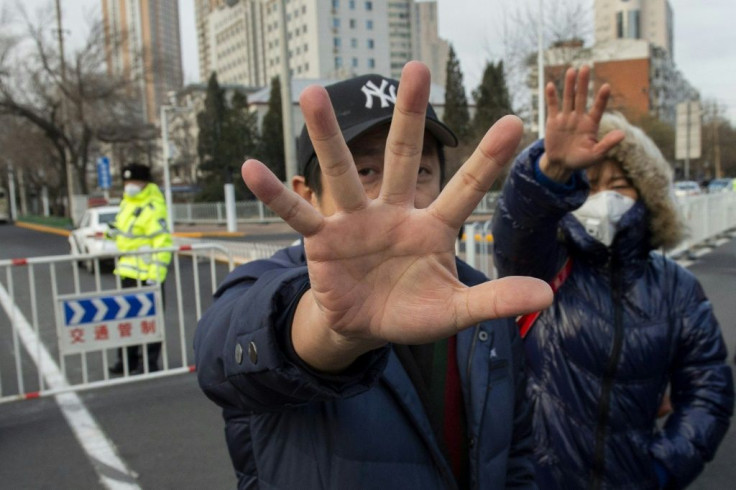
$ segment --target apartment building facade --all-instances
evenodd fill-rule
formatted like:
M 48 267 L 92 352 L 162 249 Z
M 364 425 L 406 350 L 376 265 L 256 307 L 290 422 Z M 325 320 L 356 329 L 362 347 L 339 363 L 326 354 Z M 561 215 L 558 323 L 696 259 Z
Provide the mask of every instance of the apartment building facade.
M 183 82 L 179 25 L 178 0 L 101 0 L 104 25 L 108 71 L 112 74 L 125 76 L 136 82 L 138 88 L 141 107 L 141 115 L 147 122 L 154 122 L 158 120 L 160 106 L 165 103 L 168 92 L 179 89 Z
M 284 0 L 290 75 L 294 78 L 325 79 L 342 79 L 355 75 L 372 72 L 398 77 L 404 64 L 411 59 L 419 59 L 428 63 L 434 75 L 444 75 L 447 46 L 437 35 L 436 2 L 417 2 L 409 0 Z M 277 0 L 196 0 L 197 36 L 199 40 L 200 75 L 203 81 L 215 70 L 222 83 L 238 83 L 248 86 L 266 86 L 271 78 L 280 74 L 281 56 L 280 15 Z

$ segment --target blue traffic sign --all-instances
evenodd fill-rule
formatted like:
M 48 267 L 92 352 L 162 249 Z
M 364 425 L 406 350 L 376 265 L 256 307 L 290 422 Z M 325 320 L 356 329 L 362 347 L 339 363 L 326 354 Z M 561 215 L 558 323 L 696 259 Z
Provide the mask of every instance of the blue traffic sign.
M 98 187 L 104 190 L 110 189 L 111 185 L 110 168 L 110 162 L 109 158 L 104 156 L 97 159 L 97 165 Z
M 156 316 L 156 301 L 153 291 L 134 294 L 124 294 L 102 297 L 63 300 L 64 317 L 66 326 L 70 327 L 88 323 L 112 321 Z

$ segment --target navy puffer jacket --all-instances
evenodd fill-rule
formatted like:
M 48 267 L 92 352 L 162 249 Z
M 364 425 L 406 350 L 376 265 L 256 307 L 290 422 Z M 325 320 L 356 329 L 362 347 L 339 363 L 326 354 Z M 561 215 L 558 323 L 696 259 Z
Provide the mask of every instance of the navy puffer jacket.
M 525 340 L 529 378 L 527 391 L 533 405 L 537 480 L 540 488 L 598 488 L 653 489 L 661 487 L 654 468 L 667 470 L 667 488 L 682 488 L 692 481 L 714 454 L 728 428 L 734 402 L 732 373 L 725 361 L 726 348 L 712 308 L 695 276 L 674 262 L 651 251 L 646 207 L 639 200 L 624 216 L 611 249 L 592 239 L 569 212 L 584 203 L 589 189 L 583 173 L 576 174 L 568 189 L 553 191 L 539 183 L 533 167 L 544 149 L 540 141 L 519 156 L 504 187 L 493 222 L 496 267 L 502 276 L 526 274 L 550 281 L 570 257 L 573 271 L 555 295 L 554 303 L 539 316 Z M 662 428 L 656 427 L 657 412 L 669 382 L 674 410 Z
M 292 315 L 300 296 L 309 286 L 303 246 L 296 246 L 280 251 L 270 259 L 251 262 L 236 268 L 219 288 L 214 302 L 199 322 L 194 341 L 199 384 L 207 396 L 223 408 L 226 439 L 240 489 L 445 490 L 457 488 L 449 463 L 442 450 L 418 392 L 394 347 L 387 346 L 362 356 L 346 371 L 337 375 L 318 374 L 299 361 L 288 341 Z M 531 458 L 531 410 L 526 398 L 522 344 L 513 319 L 487 321 L 457 333 L 457 358 L 467 424 L 469 488 L 481 490 L 503 488 L 536 489 Z M 483 274 L 457 260 L 458 278 L 470 286 L 488 280 Z

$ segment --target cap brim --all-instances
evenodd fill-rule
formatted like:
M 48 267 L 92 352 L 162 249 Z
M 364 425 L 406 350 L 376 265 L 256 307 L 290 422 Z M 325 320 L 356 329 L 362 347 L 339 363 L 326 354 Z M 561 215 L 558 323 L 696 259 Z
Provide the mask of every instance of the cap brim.
M 438 120 L 425 118 L 425 128 L 441 143 L 445 146 L 454 147 L 458 146 L 458 140 L 454 133 L 445 125 Z M 346 143 L 349 143 L 359 136 L 376 127 L 387 123 L 391 121 L 393 116 L 391 115 L 385 117 L 372 120 L 349 128 L 343 132 L 343 137 Z

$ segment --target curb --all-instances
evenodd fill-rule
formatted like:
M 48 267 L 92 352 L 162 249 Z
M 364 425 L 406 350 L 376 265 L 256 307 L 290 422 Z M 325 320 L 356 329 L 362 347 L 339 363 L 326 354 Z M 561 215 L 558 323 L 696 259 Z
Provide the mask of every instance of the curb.
M 171 236 L 186 238 L 224 237 L 241 237 L 245 236 L 245 232 L 212 231 L 214 232 L 173 232 Z M 50 233 L 68 237 L 72 233 L 68 230 L 56 227 L 25 222 L 17 221 L 14 224 L 19 227 L 41 232 Z
M 55 234 L 63 236 L 69 236 L 71 232 L 67 230 L 60 228 L 49 226 L 43 225 L 24 222 L 16 221 L 15 226 L 32 230 L 37 231 Z

